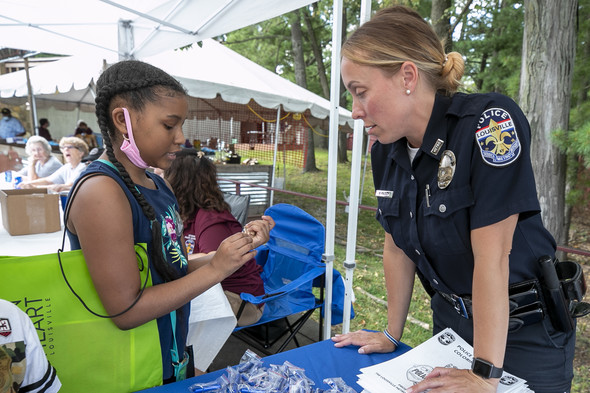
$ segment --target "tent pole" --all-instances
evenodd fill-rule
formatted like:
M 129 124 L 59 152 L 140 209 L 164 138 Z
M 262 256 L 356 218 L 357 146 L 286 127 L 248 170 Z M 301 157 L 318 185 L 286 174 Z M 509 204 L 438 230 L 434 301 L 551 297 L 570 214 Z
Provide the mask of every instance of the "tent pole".
M 132 21 L 128 20 L 122 20 L 122 19 L 118 21 L 118 48 L 119 60 L 126 60 L 133 59 L 134 35 Z
M 280 128 L 281 105 L 280 104 L 277 110 L 277 115 L 275 131 L 274 152 L 273 158 L 272 179 L 271 183 L 271 187 L 270 198 L 270 206 L 274 205 L 273 204 L 274 192 L 276 172 L 277 151 L 278 149 L 278 140 Z
M 350 198 L 349 196 L 349 215 L 346 254 L 344 266 L 346 272 L 345 285 L 345 294 L 343 324 L 342 333 L 348 333 L 350 326 L 350 312 L 352 305 L 352 289 L 353 273 L 356 266 L 355 260 L 356 250 L 356 241 L 358 218 L 360 165 L 362 158 L 362 147 L 363 131 L 364 125 L 362 120 L 355 120 L 354 124 L 353 145 L 351 169 Z M 360 25 L 369 19 L 371 10 L 371 1 L 361 0 L 361 6 Z M 338 79 L 340 78 L 340 74 L 338 74 Z
M 29 73 L 29 65 L 28 56 L 23 58 L 24 61 L 26 77 L 27 81 L 28 97 L 30 105 L 30 119 L 32 128 L 31 135 L 38 135 L 38 130 L 36 126 L 37 124 L 37 119 L 36 104 Z
M 323 255 L 323 259 L 326 265 L 326 282 L 323 335 L 323 339 L 331 338 L 333 270 L 335 234 L 336 197 L 337 175 L 337 158 L 339 118 L 340 76 L 340 50 L 342 38 L 342 22 L 343 0 L 333 0 L 333 7 L 331 78 L 330 103 L 329 138 L 328 152 L 329 154 L 327 188 L 326 219 L 326 229 L 325 252 Z

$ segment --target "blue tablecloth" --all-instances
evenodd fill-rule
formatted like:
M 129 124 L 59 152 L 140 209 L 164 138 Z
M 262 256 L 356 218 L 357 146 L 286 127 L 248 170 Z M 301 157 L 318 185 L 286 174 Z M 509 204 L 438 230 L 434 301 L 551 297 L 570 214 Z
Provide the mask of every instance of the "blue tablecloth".
M 361 393 L 362 389 L 356 382 L 359 369 L 386 361 L 404 353 L 411 349 L 408 345 L 402 344 L 394 353 L 364 355 L 358 354 L 358 347 L 352 347 L 336 348 L 330 339 L 312 344 L 263 358 L 264 364 L 267 368 L 271 364 L 281 365 L 286 361 L 304 369 L 306 375 L 316 383 L 316 387 L 326 389 L 330 387 L 323 383 L 323 379 L 339 377 L 343 379 L 347 385 Z M 219 370 L 214 372 L 175 383 L 141 391 L 152 393 L 184 393 L 188 392 L 188 387 L 195 383 L 211 382 L 223 374 L 226 370 Z

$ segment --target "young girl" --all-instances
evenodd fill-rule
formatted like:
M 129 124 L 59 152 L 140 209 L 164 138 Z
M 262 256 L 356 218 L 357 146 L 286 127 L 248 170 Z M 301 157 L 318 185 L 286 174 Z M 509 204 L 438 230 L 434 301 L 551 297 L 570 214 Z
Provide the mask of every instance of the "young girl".
M 235 233 L 242 231 L 242 226 L 232 214 L 230 207 L 225 201 L 222 193 L 217 182 L 217 171 L 214 163 L 199 152 L 194 149 L 185 149 L 178 153 L 176 159 L 164 174 L 165 178 L 170 184 L 179 202 L 181 217 L 184 223 L 184 242 L 191 261 L 191 255 L 206 254 L 216 250 L 222 240 Z M 221 284 L 236 317 L 242 303 L 240 293 L 245 292 L 258 296 L 264 294 L 264 285 L 260 275 L 262 267 L 257 264 L 254 258 L 221 282 Z M 258 321 L 262 316 L 263 308 L 247 302 L 236 323 L 240 326 L 249 325 Z
M 176 379 L 171 350 L 176 346 L 182 362 L 182 353 L 185 346 L 190 300 L 235 271 L 255 255 L 254 248 L 267 241 L 272 219 L 266 218 L 249 224 L 250 235 L 238 233 L 226 239 L 215 253 L 207 256 L 198 270 L 187 261 L 181 240 L 182 226 L 175 197 L 163 179 L 145 170 L 150 166 L 166 169 L 170 166 L 185 139 L 182 130 L 188 108 L 185 89 L 176 80 L 158 68 L 139 61 L 122 61 L 105 70 L 97 81 L 96 113 L 106 149 L 99 159 L 90 164 L 85 173 L 98 173 L 102 176 L 87 177 L 74 196 L 67 224 L 72 248 L 81 248 L 96 289 L 106 310 L 120 329 L 131 329 L 157 318 L 163 362 L 163 383 L 171 382 Z M 141 286 L 134 247 L 135 243 L 147 243 L 153 286 L 147 287 L 136 302 Z M 174 334 L 172 322 L 176 325 Z

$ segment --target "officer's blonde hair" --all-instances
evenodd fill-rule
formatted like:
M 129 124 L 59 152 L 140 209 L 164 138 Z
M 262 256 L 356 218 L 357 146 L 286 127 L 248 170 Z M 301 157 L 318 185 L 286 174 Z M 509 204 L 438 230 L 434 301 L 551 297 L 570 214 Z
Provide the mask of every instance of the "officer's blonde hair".
M 378 67 L 388 75 L 392 75 L 399 71 L 402 64 L 406 61 L 413 62 L 432 86 L 439 92 L 450 95 L 457 91 L 460 85 L 464 70 L 464 61 L 461 55 L 455 51 L 445 55 L 443 45 L 430 25 L 415 10 L 405 6 L 393 6 L 378 11 L 371 20 L 363 24 L 347 39 L 342 48 L 341 55 L 351 61 L 358 64 Z

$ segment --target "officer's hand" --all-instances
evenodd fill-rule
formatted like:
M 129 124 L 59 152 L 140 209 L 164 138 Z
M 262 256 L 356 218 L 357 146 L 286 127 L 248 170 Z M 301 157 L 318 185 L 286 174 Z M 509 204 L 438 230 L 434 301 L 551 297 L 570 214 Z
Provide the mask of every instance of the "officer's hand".
M 335 342 L 334 347 L 342 347 L 350 345 L 359 346 L 358 353 L 362 354 L 377 353 L 384 353 L 393 352 L 396 348 L 394 344 L 385 336 L 383 332 L 371 332 L 360 330 L 345 334 L 338 334 L 331 338 Z
M 467 393 L 495 393 L 500 379 L 484 379 L 474 374 L 471 370 L 437 367 L 425 377 L 423 381 L 406 390 L 406 393 L 417 393 L 427 391 L 439 393 L 449 392 L 460 393 L 464 392 Z

